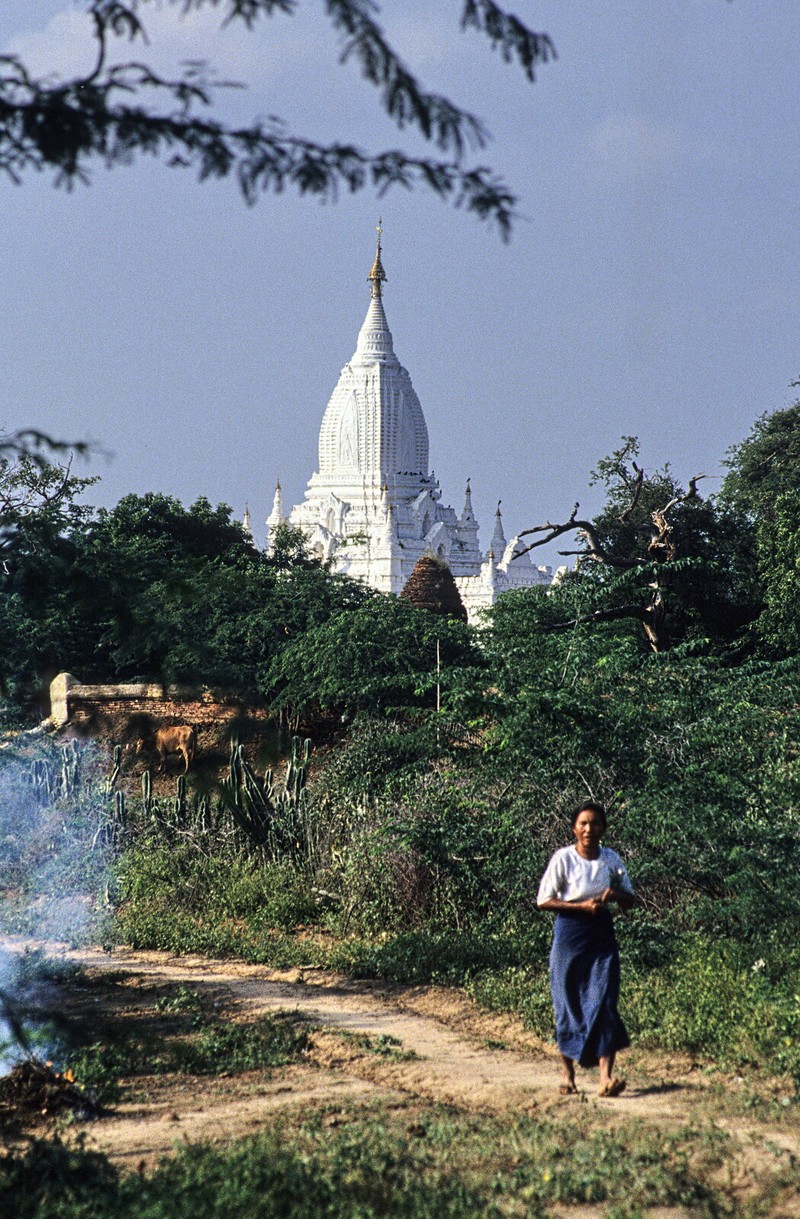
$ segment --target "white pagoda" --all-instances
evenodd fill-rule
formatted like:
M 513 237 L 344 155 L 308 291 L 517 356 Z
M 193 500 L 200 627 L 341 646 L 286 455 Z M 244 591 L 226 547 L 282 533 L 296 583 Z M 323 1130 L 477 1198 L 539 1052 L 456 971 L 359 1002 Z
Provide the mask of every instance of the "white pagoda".
M 381 294 L 387 278 L 381 261 L 381 229 L 379 224 L 376 256 L 368 277 L 372 296 L 353 356 L 345 365 L 323 416 L 319 439 L 319 468 L 309 481 L 304 501 L 285 514 L 279 482 L 267 526 L 267 548 L 275 528 L 285 521 L 304 530 L 313 553 L 332 564 L 334 570 L 359 578 L 380 591 L 400 594 L 419 558 L 427 552 L 448 562 L 471 620 L 508 590 L 552 582 L 551 568 L 533 566 L 528 555 L 512 559 L 524 547 L 518 538 L 505 539 L 499 504 L 488 552 L 481 553 L 468 480 L 462 512 L 443 506 L 438 482 L 428 468 L 429 444 L 424 414 L 409 375 L 396 357 Z

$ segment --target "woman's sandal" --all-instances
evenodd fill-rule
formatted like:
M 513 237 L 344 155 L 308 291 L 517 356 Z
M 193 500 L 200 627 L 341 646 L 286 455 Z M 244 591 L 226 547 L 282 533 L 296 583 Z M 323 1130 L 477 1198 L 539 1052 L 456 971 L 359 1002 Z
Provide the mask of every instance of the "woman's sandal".
M 614 1077 L 601 1087 L 598 1094 L 600 1097 L 611 1098 L 619 1096 L 624 1090 L 626 1086 L 626 1081 L 618 1077 Z
M 559 1095 L 564 1096 L 577 1094 L 578 1089 L 576 1085 L 573 1081 L 572 1083 L 563 1083 L 558 1087 Z

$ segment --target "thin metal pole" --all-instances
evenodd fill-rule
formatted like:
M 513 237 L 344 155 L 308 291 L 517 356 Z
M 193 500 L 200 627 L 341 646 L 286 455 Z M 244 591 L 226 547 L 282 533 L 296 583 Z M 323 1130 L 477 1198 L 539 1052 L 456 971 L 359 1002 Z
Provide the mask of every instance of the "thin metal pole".
M 438 714 L 440 711 L 440 674 L 441 670 L 440 657 L 440 642 L 437 636 L 436 643 L 436 671 L 437 675 L 436 690 L 436 708 Z

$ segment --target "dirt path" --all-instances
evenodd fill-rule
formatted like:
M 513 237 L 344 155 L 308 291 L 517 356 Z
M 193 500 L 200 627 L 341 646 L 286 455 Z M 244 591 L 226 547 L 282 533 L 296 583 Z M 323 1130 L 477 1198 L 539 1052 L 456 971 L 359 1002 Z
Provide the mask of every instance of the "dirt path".
M 596 1097 L 596 1073 L 584 1072 L 579 1096 L 562 1098 L 557 1093 L 558 1061 L 555 1049 L 534 1038 L 515 1017 L 483 1012 L 460 991 L 431 987 L 405 987 L 350 980 L 311 968 L 282 971 L 236 962 L 120 949 L 107 953 L 99 949 L 66 950 L 62 945 L 42 945 L 48 952 L 102 974 L 109 971 L 136 987 L 183 984 L 214 997 L 242 1020 L 281 1010 L 297 1011 L 317 1027 L 308 1063 L 284 1068 L 269 1078 L 260 1073 L 198 1080 L 189 1077 L 149 1078 L 144 1093 L 119 1105 L 110 1118 L 91 1126 L 86 1142 L 124 1162 L 149 1163 L 181 1140 L 227 1140 L 253 1131 L 280 1107 L 373 1098 L 444 1102 L 483 1112 L 568 1113 L 580 1106 L 604 1125 L 631 1118 L 676 1127 L 692 1120 L 710 1121 L 752 1142 L 770 1141 L 795 1155 L 800 1154 L 798 1123 L 754 1123 L 726 1110 L 701 1070 L 687 1059 L 634 1052 L 626 1056 L 627 1092 L 610 1101 Z M 388 1058 L 365 1052 L 340 1032 L 395 1039 L 403 1053 Z M 31 942 L 13 938 L 3 942 L 8 951 L 22 952 Z M 733 1092 L 743 1083 L 733 1076 L 728 1083 Z

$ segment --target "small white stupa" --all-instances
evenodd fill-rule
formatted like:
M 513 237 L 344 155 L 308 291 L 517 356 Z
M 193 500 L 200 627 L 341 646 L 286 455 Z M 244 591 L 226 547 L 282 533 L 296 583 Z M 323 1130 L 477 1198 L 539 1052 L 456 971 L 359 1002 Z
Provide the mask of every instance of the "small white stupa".
M 461 515 L 441 503 L 441 492 L 433 473 L 428 471 L 429 443 L 424 414 L 408 373 L 396 356 L 382 298 L 386 277 L 381 258 L 381 227 L 379 222 L 376 256 L 368 277 L 372 295 L 352 358 L 345 365 L 323 416 L 319 439 L 319 468 L 309 481 L 304 501 L 285 515 L 279 482 L 268 526 L 267 546 L 276 526 L 285 521 L 304 530 L 312 552 L 339 570 L 384 592 L 401 593 L 418 559 L 427 552 L 448 563 L 471 619 L 509 589 L 551 583 L 551 568 L 534 566 L 527 555 L 512 561 L 512 556 L 524 546 L 516 537 L 506 542 L 499 505 L 491 544 L 486 555 L 480 551 L 468 480 Z

